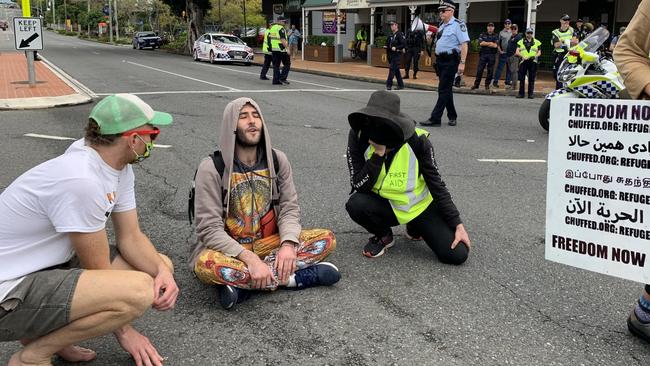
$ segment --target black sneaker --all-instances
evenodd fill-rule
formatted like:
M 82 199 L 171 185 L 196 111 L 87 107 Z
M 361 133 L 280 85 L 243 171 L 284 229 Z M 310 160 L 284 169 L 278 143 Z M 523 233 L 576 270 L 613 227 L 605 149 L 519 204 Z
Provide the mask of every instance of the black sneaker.
M 264 76 L 260 76 L 260 80 L 270 80 L 268 77 Z
M 330 286 L 338 282 L 341 276 L 339 270 L 334 264 L 327 262 L 322 262 L 312 266 L 296 271 L 295 274 L 296 287 L 294 289 L 299 290 L 311 287 L 320 286 Z
M 403 76 L 402 75 L 402 79 L 409 79 L 409 75 L 407 74 Z
M 216 287 L 219 297 L 219 302 L 223 309 L 228 310 L 232 308 L 235 304 L 240 303 L 250 298 L 250 291 L 237 288 L 233 286 L 229 285 L 220 285 Z
M 492 84 L 493 87 L 498 89 L 499 88 L 501 87 L 497 84 Z
M 520 99 L 524 98 L 524 95 L 520 94 L 519 95 L 518 94 L 516 98 Z
M 448 125 L 451 126 L 456 126 L 457 124 L 457 120 L 455 119 L 451 119 L 453 120 L 449 120 Z
M 281 83 L 285 85 L 289 85 L 291 83 L 287 80 L 280 80 Z
M 379 239 L 377 236 L 371 237 L 368 242 L 365 246 L 362 252 L 364 256 L 371 258 L 375 258 L 383 255 L 386 249 L 391 247 L 394 245 L 394 241 L 392 233 L 390 233 Z
M 639 320 L 636 314 L 635 308 L 633 309 L 627 321 L 628 328 L 631 333 L 636 336 L 650 343 L 650 323 L 644 323 Z
M 434 122 L 430 120 L 425 120 L 427 121 L 423 121 L 419 122 L 420 125 L 425 126 L 439 127 L 441 126 L 441 122 Z
M 404 86 L 399 86 L 394 89 L 396 90 L 403 90 L 404 88 Z
M 528 95 L 528 99 L 534 99 L 534 95 Z
M 479 88 L 477 85 L 473 85 L 470 89 L 471 90 L 475 90 Z

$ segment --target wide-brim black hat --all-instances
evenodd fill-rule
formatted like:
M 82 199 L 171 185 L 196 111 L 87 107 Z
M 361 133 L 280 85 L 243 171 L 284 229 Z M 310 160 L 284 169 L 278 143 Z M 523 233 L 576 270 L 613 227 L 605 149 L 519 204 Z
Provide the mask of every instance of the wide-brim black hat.
M 411 117 L 400 111 L 400 100 L 398 95 L 394 93 L 386 91 L 376 91 L 371 95 L 366 107 L 359 110 L 348 115 L 348 120 L 351 127 L 354 131 L 359 132 L 364 136 L 376 143 L 390 147 L 398 147 L 415 133 L 415 122 Z

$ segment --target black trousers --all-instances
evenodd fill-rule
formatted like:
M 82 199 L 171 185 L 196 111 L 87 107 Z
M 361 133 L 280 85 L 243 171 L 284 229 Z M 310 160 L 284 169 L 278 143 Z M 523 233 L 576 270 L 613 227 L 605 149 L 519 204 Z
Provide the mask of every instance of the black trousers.
M 563 87 L 563 85 L 561 82 L 557 81 L 557 76 L 559 69 L 560 65 L 562 62 L 566 53 L 567 52 L 555 52 L 555 57 L 553 70 L 553 74 L 554 78 L 556 81 L 556 89 L 559 89 Z
M 286 80 L 288 76 L 290 69 L 291 64 L 289 52 L 273 51 L 272 53 L 273 75 L 273 83 L 275 84 L 280 83 L 281 80 Z M 282 64 L 282 68 L 280 71 L 280 64 Z
M 418 73 L 419 69 L 419 63 L 420 55 L 421 51 L 420 48 L 408 48 L 406 55 L 407 56 L 405 66 L 405 72 L 407 76 L 408 76 L 411 66 L 412 61 L 413 63 L 413 74 L 414 76 Z
M 400 69 L 400 53 L 395 52 L 391 56 L 391 53 L 388 54 L 390 66 L 388 75 L 386 83 L 386 88 L 392 88 L 394 76 L 397 80 L 398 87 L 403 88 L 404 86 Z
M 487 67 L 487 75 L 485 83 L 486 86 L 489 86 L 493 79 L 494 67 L 496 60 L 496 54 L 481 54 L 479 62 L 477 69 L 476 78 L 474 84 L 477 88 L 480 85 L 484 69 Z
M 421 236 L 442 263 L 459 265 L 466 261 L 468 254 L 468 248 L 463 244 L 459 244 L 452 251 L 451 246 L 455 236 L 455 227 L 453 231 L 442 218 L 438 212 L 436 205 L 432 203 L 422 214 L 407 224 L 410 233 Z M 380 237 L 391 232 L 391 227 L 399 225 L 391 206 L 387 200 L 374 193 L 362 193 L 356 192 L 351 196 L 346 204 L 346 209 L 353 221 L 360 225 L 369 232 Z
M 267 73 L 271 65 L 272 61 L 272 55 L 270 54 L 264 54 L 264 62 L 261 70 L 260 77 L 264 78 L 265 77 L 267 76 Z
M 440 123 L 444 110 L 447 109 L 447 115 L 450 120 L 457 120 L 457 113 L 454 105 L 453 96 L 453 85 L 455 76 L 458 69 L 459 61 L 458 56 L 438 57 L 436 62 L 438 70 L 439 85 L 438 86 L 438 99 L 436 104 L 431 113 L 430 120 L 435 123 Z
M 533 59 L 529 59 L 522 62 L 519 67 L 519 83 L 520 81 L 519 90 L 519 95 L 522 96 L 524 95 L 525 87 L 525 80 L 527 74 L 528 76 L 528 94 L 529 96 L 533 95 L 534 91 L 534 87 L 537 67 L 537 63 L 532 60 Z

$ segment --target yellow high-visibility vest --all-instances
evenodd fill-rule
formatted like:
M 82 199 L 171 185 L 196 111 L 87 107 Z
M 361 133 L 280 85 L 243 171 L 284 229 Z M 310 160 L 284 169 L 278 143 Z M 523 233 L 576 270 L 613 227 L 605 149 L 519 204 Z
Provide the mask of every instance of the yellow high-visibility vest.
M 423 178 L 419 173 L 419 167 L 417 159 L 411 147 L 408 143 L 404 143 L 395 155 L 387 172 L 384 163 L 376 182 L 371 191 L 388 200 L 399 223 L 405 224 L 413 220 L 426 210 L 433 200 L 433 198 Z M 374 148 L 371 144 L 365 152 L 365 159 L 369 160 L 374 152 Z M 416 132 L 418 136 L 424 135 L 429 136 L 428 132 L 422 129 L 416 128 Z

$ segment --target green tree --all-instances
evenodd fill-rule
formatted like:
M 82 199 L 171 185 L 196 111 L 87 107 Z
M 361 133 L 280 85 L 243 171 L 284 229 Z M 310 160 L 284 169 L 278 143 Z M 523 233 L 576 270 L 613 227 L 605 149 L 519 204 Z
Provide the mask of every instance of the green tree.
M 162 0 L 170 6 L 174 14 L 180 15 L 184 11 L 187 18 L 187 40 L 185 52 L 189 54 L 190 53 L 194 43 L 204 31 L 204 18 L 206 13 L 211 7 L 210 0 Z

